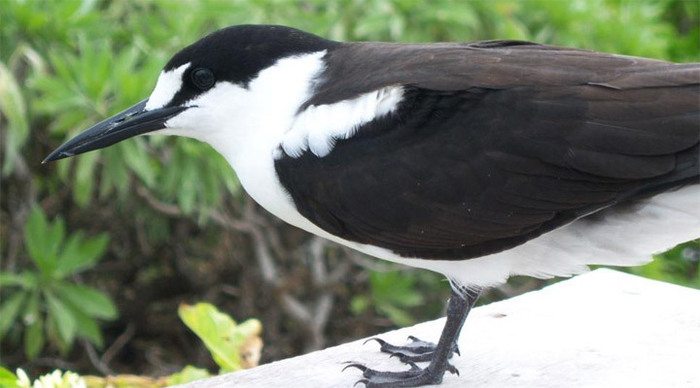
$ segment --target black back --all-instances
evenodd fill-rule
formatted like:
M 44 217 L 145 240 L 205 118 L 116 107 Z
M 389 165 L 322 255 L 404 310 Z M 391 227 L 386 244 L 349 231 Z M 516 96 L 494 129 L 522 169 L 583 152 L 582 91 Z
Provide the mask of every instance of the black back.
M 328 54 L 329 67 L 308 106 L 331 103 L 386 86 L 405 85 L 405 97 L 395 114 L 367 123 L 351 139 L 339 140 L 331 153 L 321 159 L 309 152 L 298 158 L 282 157 L 275 165 L 280 181 L 290 193 L 299 211 L 316 225 L 333 234 L 352 241 L 387 248 L 403 256 L 431 259 L 467 259 L 508 249 L 576 219 L 607 208 L 687 184 L 699 184 L 700 174 L 700 64 L 675 65 L 664 62 L 516 42 L 490 42 L 473 44 L 400 45 L 380 44 L 358 44 L 341 47 Z

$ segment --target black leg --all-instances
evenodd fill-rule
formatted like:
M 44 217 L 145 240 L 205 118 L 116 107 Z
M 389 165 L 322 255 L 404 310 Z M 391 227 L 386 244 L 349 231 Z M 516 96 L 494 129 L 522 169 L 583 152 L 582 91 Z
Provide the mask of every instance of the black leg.
M 478 298 L 480 291 L 468 290 L 464 289 L 459 293 L 453 290 L 448 304 L 447 319 L 438 343 L 430 353 L 430 364 L 422 369 L 410 361 L 411 369 L 400 372 L 388 372 L 376 371 L 360 364 L 352 363 L 347 367 L 355 367 L 363 371 L 364 378 L 359 381 L 369 387 L 413 387 L 441 383 L 445 371 L 458 374 L 457 370 L 448 361 L 454 351 L 462 327 L 469 312 Z

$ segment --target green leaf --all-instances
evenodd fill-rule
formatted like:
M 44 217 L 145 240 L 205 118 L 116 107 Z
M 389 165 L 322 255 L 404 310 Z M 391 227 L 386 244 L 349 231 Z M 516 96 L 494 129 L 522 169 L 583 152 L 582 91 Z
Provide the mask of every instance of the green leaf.
M 77 330 L 76 331 L 77 336 L 85 338 L 99 348 L 102 348 L 104 342 L 101 330 L 96 320 L 88 316 L 79 310 L 75 309 L 72 305 L 70 307 L 73 315 L 76 319 Z
M 25 272 L 18 274 L 6 272 L 0 272 L 0 287 L 11 286 L 18 286 L 24 289 L 31 289 L 36 287 L 36 277 L 33 273 Z
M 168 377 L 166 381 L 167 386 L 170 386 L 184 384 L 198 380 L 199 380 L 212 376 L 206 369 L 200 368 L 195 367 L 191 365 L 187 365 L 179 372 L 173 374 Z
M 35 292 L 30 296 L 23 319 L 25 323 L 26 327 L 24 334 L 24 342 L 25 354 L 30 360 L 36 357 L 44 347 L 45 339 L 43 328 L 43 320 L 39 308 L 39 292 Z
M 181 305 L 178 310 L 178 314 L 184 323 L 202 340 L 216 362 L 220 367 L 222 372 L 242 369 L 240 358 L 240 349 L 248 337 L 258 335 L 262 329 L 260 322 L 253 319 L 246 321 L 244 325 L 239 325 L 229 316 L 221 312 L 213 305 L 206 303 L 199 303 L 193 306 L 187 305 Z
M 83 208 L 88 205 L 93 194 L 95 181 L 94 172 L 96 165 L 97 167 L 96 161 L 99 155 L 96 153 L 89 153 L 76 160 L 75 179 L 73 189 L 73 197 L 78 205 Z
M 72 345 L 65 342 L 58 331 L 58 327 L 55 320 L 52 315 L 47 315 L 45 319 L 44 328 L 44 332 L 47 339 L 49 341 L 56 347 L 57 347 L 61 355 L 66 356 Z
M 153 187 L 156 179 L 155 171 L 147 155 L 143 150 L 143 144 L 139 141 L 133 141 L 123 148 L 125 154 L 123 160 L 144 183 L 148 187 Z
M 29 134 L 29 129 L 27 111 L 22 91 L 16 78 L 4 63 L 0 62 L 0 110 L 7 119 L 7 135 L 4 142 L 5 150 L 5 154 L 4 165 L 2 169 L 2 175 L 7 175 L 12 171 L 15 161 L 20 154 Z
M 34 263 L 45 276 L 53 276 L 56 265 L 57 256 L 65 235 L 65 222 L 58 216 L 53 223 L 48 223 L 41 207 L 35 206 L 32 210 L 25 226 L 25 245 Z
M 49 314 L 56 326 L 59 335 L 66 345 L 70 346 L 73 342 L 76 331 L 76 319 L 69 309 L 64 303 L 49 292 L 44 292 L 45 295 Z
M 57 272 L 63 277 L 67 275 L 77 273 L 93 266 L 101 257 L 105 253 L 109 240 L 108 234 L 101 234 L 93 238 L 83 240 L 82 234 L 78 232 L 71 235 L 65 244 L 65 248 L 57 261 Z
M 56 217 L 53 222 L 50 222 L 45 238 L 44 242 L 47 246 L 48 251 L 48 260 L 51 265 L 51 272 L 55 269 L 58 254 L 65 237 L 65 229 L 66 229 L 64 220 L 60 217 Z
M 177 192 L 178 205 L 185 214 L 189 214 L 194 210 L 197 194 L 197 189 L 196 185 L 188 184 L 188 182 L 197 182 L 199 173 L 195 166 L 187 164 L 180 170 L 181 178 L 181 184 Z
M 72 273 L 74 268 L 82 265 L 83 260 L 80 249 L 84 239 L 84 235 L 82 231 L 75 231 L 69 235 L 57 260 L 57 264 L 56 271 L 59 278 L 62 278 Z
M 4 367 L 0 366 L 0 387 L 6 388 L 13 388 L 18 387 L 16 383 L 18 379 L 16 375 Z
M 359 315 L 366 311 L 370 304 L 370 302 L 367 297 L 360 295 L 351 298 L 350 308 L 354 315 Z
M 49 228 L 47 221 L 42 209 L 35 205 L 31 211 L 25 226 L 24 234 L 25 246 L 31 258 L 38 268 L 43 272 L 48 273 L 50 269 L 49 261 L 51 260 L 47 247 L 46 235 Z
M 236 331 L 236 323 L 232 318 L 225 314 L 220 312 L 213 305 L 205 303 L 199 303 L 193 306 L 187 305 L 181 305 L 177 311 L 181 319 L 203 342 L 223 371 L 232 371 L 241 369 L 240 361 L 238 353 L 239 344 L 232 343 L 230 334 Z
M 0 305 L 0 339 L 2 339 L 7 331 L 15 321 L 18 314 L 26 298 L 26 292 L 22 291 L 14 293 L 14 294 Z
M 382 304 L 377 306 L 378 310 L 388 317 L 392 322 L 399 326 L 407 326 L 415 323 L 415 319 L 412 317 L 402 309 L 390 304 Z
M 81 253 L 89 263 L 93 263 L 98 261 L 98 260 L 105 252 L 109 242 L 109 237 L 105 232 L 94 237 L 87 239 L 84 244 L 81 245 L 80 250 Z
M 61 282 L 57 288 L 59 295 L 77 309 L 88 316 L 103 319 L 111 320 L 117 317 L 117 312 L 116 307 L 112 301 L 107 295 L 100 291 L 90 287 Z
M 44 346 L 45 340 L 43 328 L 43 322 L 41 318 L 40 318 L 30 325 L 26 327 L 24 334 L 25 354 L 28 359 L 32 360 L 37 357 Z

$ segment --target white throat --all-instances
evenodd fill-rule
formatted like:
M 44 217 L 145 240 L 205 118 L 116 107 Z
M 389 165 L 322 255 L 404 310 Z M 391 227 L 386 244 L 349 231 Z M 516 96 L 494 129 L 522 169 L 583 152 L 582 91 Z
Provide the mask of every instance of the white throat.
M 211 145 L 224 156 L 234 169 L 245 190 L 260 204 L 274 214 L 297 226 L 305 221 L 296 211 L 288 195 L 280 184 L 274 169 L 274 154 L 287 131 L 291 128 L 300 107 L 312 95 L 314 79 L 324 68 L 324 51 L 282 59 L 263 71 L 244 88 L 236 85 L 228 84 L 215 88 L 221 92 L 203 96 L 204 99 L 225 103 L 225 109 L 217 109 L 221 114 L 208 115 L 200 120 L 215 128 L 207 128 L 208 135 L 202 139 Z M 199 100 L 192 103 L 204 105 L 209 102 Z

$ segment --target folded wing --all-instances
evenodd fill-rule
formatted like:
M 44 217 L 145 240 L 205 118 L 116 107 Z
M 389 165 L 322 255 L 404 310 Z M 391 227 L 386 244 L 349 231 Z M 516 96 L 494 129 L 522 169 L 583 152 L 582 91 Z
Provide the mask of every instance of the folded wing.
M 345 47 L 329 54 L 333 72 L 323 76 L 317 92 L 306 105 L 329 104 L 390 85 L 404 86 L 404 99 L 395 113 L 363 125 L 352 138 L 339 141 L 331 153 L 323 158 L 307 153 L 298 158 L 284 157 L 276 162 L 277 173 L 303 215 L 326 231 L 351 241 L 383 247 L 404 256 L 431 259 L 466 259 L 511 248 L 557 227 L 619 203 L 632 201 L 683 185 L 699 183 L 700 102 L 700 64 L 677 64 L 515 42 L 487 42 L 469 45 L 438 45 L 416 46 L 369 44 Z M 368 75 L 359 81 L 351 82 L 354 71 Z M 360 60 L 369 57 L 377 64 Z

